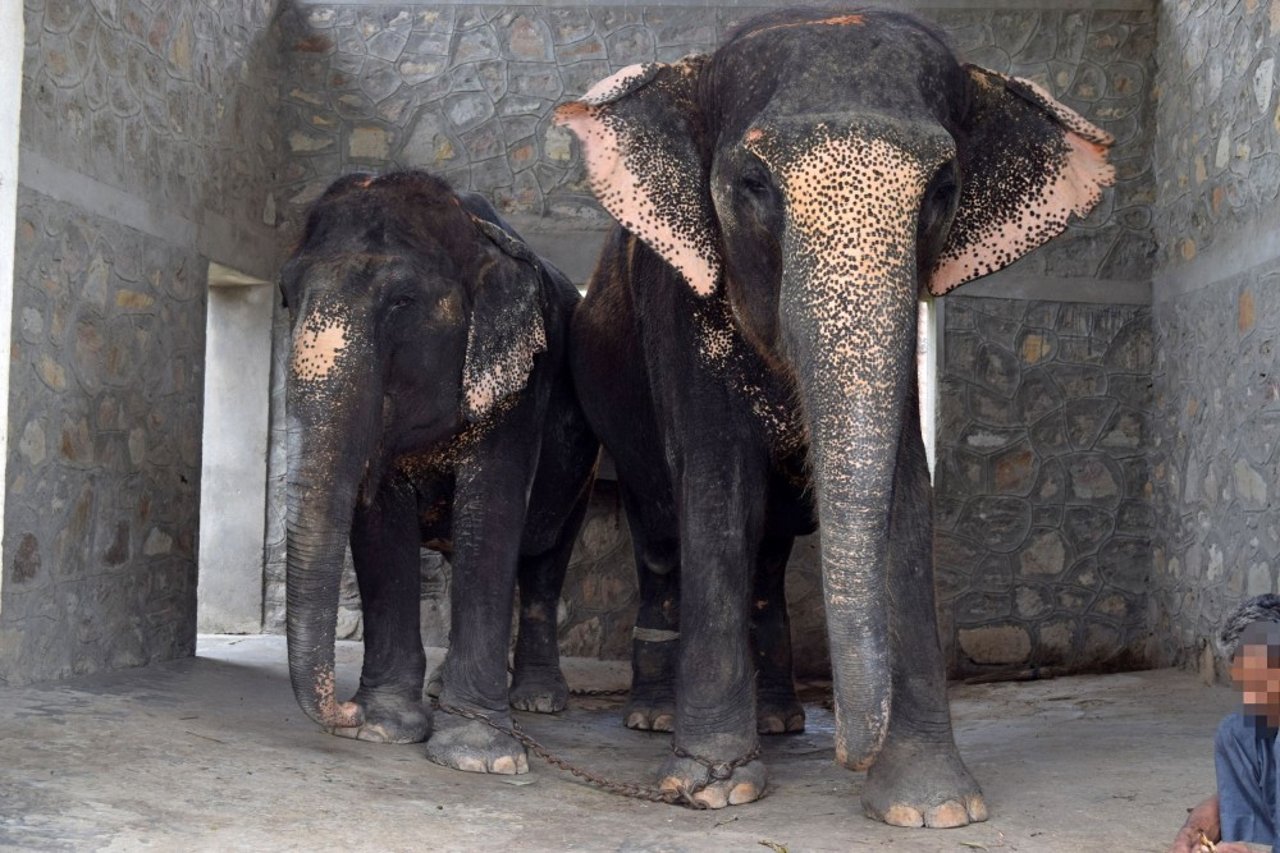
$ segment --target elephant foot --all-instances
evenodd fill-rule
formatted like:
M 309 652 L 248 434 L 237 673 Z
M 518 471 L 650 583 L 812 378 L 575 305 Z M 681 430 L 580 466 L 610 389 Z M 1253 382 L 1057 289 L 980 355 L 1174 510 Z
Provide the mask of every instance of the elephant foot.
M 987 820 L 988 813 L 981 790 L 966 768 L 953 744 L 927 744 L 895 745 L 891 738 L 870 768 L 862 794 L 862 805 L 867 816 L 891 825 L 903 827 L 953 828 Z
M 528 773 L 528 761 L 524 748 L 512 738 L 477 720 L 471 720 L 441 711 L 437 716 L 435 730 L 426 745 L 426 758 L 437 764 L 468 772 L 514 775 Z M 490 718 L 500 725 L 511 723 L 508 716 L 489 713 Z
M 805 728 L 805 710 L 792 690 L 790 693 L 760 694 L 757 699 L 757 733 L 765 735 L 786 734 L 803 732 Z
M 735 768 L 726 774 L 714 770 L 691 758 L 672 755 L 664 764 L 660 772 L 659 788 L 664 791 L 692 792 L 692 799 L 707 808 L 716 809 L 753 802 L 763 796 L 768 776 L 764 763 L 758 758 Z M 720 756 L 717 751 L 699 752 L 695 754 L 714 760 Z M 734 760 L 737 756 L 724 755 L 726 762 Z
M 623 713 L 624 724 L 629 729 L 645 731 L 666 732 L 673 732 L 675 727 L 675 700 L 673 692 L 668 685 L 633 685 Z
M 427 710 L 421 703 L 400 697 L 372 696 L 359 696 L 344 704 L 343 709 L 362 721 L 358 726 L 328 728 L 327 732 L 341 737 L 377 743 L 404 744 L 421 742 L 427 739 L 431 733 L 431 718 Z
M 543 713 L 554 713 L 564 710 L 567 705 L 569 690 L 566 680 L 558 666 L 531 667 L 517 668 L 509 694 L 510 706 L 518 710 Z

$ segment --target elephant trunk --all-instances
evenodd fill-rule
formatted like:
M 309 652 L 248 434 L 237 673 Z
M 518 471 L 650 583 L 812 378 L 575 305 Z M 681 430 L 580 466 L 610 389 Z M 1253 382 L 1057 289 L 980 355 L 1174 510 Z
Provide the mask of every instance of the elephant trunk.
M 341 579 L 353 516 L 380 427 L 380 393 L 374 372 L 359 366 L 370 363 L 364 348 L 351 339 L 351 326 L 335 320 L 317 334 L 316 312 L 302 314 L 295 327 L 292 361 L 287 382 L 288 433 L 287 516 L 287 635 L 290 678 L 296 699 L 310 718 L 325 728 L 360 726 L 359 707 L 336 701 L 334 661 L 337 612 Z M 334 322 L 341 324 L 341 332 L 333 334 Z
M 896 312 L 905 320 L 898 329 L 884 329 L 882 336 L 865 350 L 822 346 L 799 372 L 801 394 L 810 428 L 812 469 L 818 507 L 825 606 L 832 663 L 836 718 L 836 754 L 839 762 L 855 770 L 866 769 L 875 758 L 886 736 L 891 704 L 887 572 L 889 521 L 895 464 L 909 380 L 913 381 L 914 304 L 910 292 Z
M 914 361 L 917 296 L 915 237 L 918 205 L 924 183 L 921 169 L 882 144 L 853 137 L 823 140 L 785 171 L 789 205 L 780 306 L 784 343 L 792 360 L 810 434 L 810 465 L 815 485 L 820 527 L 824 593 L 834 682 L 837 761 L 854 770 L 866 769 L 874 760 L 887 734 L 892 698 L 887 567 L 894 470 L 910 381 L 915 381 Z M 877 168 L 861 168 L 875 154 Z

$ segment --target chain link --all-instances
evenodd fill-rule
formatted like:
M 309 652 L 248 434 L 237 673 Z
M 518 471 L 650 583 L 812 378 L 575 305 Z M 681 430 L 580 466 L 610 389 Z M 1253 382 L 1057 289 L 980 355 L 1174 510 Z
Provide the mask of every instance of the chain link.
M 716 781 L 725 781 L 731 778 L 733 770 L 758 758 L 760 754 L 759 741 L 747 754 L 728 762 L 715 762 L 687 751 L 673 744 L 672 751 L 678 757 L 692 760 L 708 769 L 707 778 L 691 788 L 663 789 L 629 783 L 611 781 L 590 771 L 580 768 L 557 756 L 528 734 L 513 720 L 509 726 L 498 723 L 485 714 L 445 704 L 437 699 L 433 701 L 433 707 L 448 714 L 480 722 L 497 731 L 511 737 L 549 765 L 575 776 L 608 793 L 639 800 L 682 806 L 696 810 L 709 809 L 709 805 L 693 797 Z
M 569 695 L 580 697 L 605 697 L 625 695 L 631 691 L 629 687 L 622 688 L 570 688 Z

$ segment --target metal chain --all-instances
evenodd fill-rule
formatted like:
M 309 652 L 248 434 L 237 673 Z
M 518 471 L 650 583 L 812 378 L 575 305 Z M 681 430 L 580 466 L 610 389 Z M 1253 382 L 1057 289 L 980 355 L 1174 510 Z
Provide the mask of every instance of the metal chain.
M 759 742 L 745 755 L 728 762 L 715 762 L 687 751 L 673 744 L 672 749 L 677 757 L 690 759 L 707 768 L 707 778 L 690 789 L 682 787 L 672 790 L 612 781 L 576 766 L 557 756 L 524 731 L 514 720 L 509 726 L 497 723 L 485 714 L 445 704 L 435 699 L 432 706 L 448 714 L 480 722 L 514 739 L 535 755 L 554 767 L 571 774 L 606 792 L 629 798 L 682 806 L 696 810 L 709 809 L 707 804 L 693 797 L 714 782 L 729 780 L 734 769 L 757 759 L 760 754 Z
M 570 688 L 569 695 L 580 697 L 603 697 L 625 695 L 631 691 L 629 687 L 622 688 Z

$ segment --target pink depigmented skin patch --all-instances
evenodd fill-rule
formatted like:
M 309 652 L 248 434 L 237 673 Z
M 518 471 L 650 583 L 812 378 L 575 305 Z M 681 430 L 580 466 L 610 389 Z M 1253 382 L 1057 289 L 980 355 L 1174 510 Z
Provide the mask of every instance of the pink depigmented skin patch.
M 815 26 L 861 26 L 865 24 L 865 19 L 862 15 L 854 14 L 848 14 L 812 21 L 802 21 L 780 24 L 761 28 L 748 34 L 748 38 L 757 36 L 763 33 L 784 29 L 791 29 Z
M 941 258 L 928 282 L 933 295 L 942 295 L 962 284 L 1003 267 L 1065 230 L 1071 214 L 1085 217 L 1101 199 L 1103 188 L 1114 183 L 1114 167 L 1106 162 L 1106 149 L 1071 133 L 1065 137 L 1072 150 L 1068 157 L 1066 166 L 1031 204 L 1023 209 L 1018 219 L 993 222 L 981 233 L 979 242 L 964 253 Z
M 337 360 L 345 350 L 348 342 L 348 325 L 344 319 L 335 319 L 324 325 L 318 325 L 310 322 L 299 324 L 293 339 L 291 367 L 294 376 L 301 381 L 320 381 L 328 376 Z
M 680 76 L 693 73 L 688 63 L 672 65 L 655 64 L 625 68 L 593 87 L 581 100 L 561 106 L 555 113 L 555 123 L 572 131 L 580 140 L 591 188 L 603 207 L 632 233 L 641 238 L 673 266 L 699 296 L 706 297 L 715 292 L 721 277 L 721 261 L 711 228 L 699 221 L 702 212 L 692 207 L 672 212 L 672 205 L 689 204 L 689 200 L 672 195 L 672 187 L 687 177 L 688 164 L 660 147 L 646 144 L 646 140 L 619 134 L 617 122 L 610 121 L 609 104 L 640 86 L 649 84 L 659 72 L 668 71 Z
M 359 726 L 363 721 L 363 714 L 359 705 L 353 702 L 338 703 L 335 698 L 335 675 L 331 665 L 320 665 L 315 672 L 314 687 L 318 713 L 324 725 L 336 728 L 347 728 Z
M 1065 230 L 1072 215 L 1084 217 L 1101 201 L 1103 189 L 1115 183 L 1115 167 L 1107 162 L 1108 149 L 1115 139 L 1058 101 L 1033 82 L 978 69 L 974 80 L 987 90 L 1006 82 L 1025 87 L 1034 97 L 1029 101 L 1062 125 L 1065 151 L 1049 163 L 1049 169 L 1034 186 L 1019 191 L 1017 204 L 1001 210 L 991 206 L 983 212 L 991 216 L 961 238 L 948 244 L 935 265 L 927 283 L 933 295 L 941 295 L 966 282 L 1001 269 Z M 987 187 L 987 198 L 999 193 L 1001 187 Z
M 636 85 L 649 77 L 654 69 L 654 64 L 632 64 L 595 83 L 581 98 L 580 102 L 587 105 L 594 106 L 609 102 L 626 93 Z
M 849 370 L 851 365 L 887 365 L 895 362 L 895 322 L 907 314 L 897 303 L 916 298 L 904 283 L 914 280 L 915 205 L 907 202 L 920 197 L 934 167 L 951 153 L 943 150 L 927 158 L 904 150 L 883 139 L 852 133 L 840 133 L 820 125 L 814 134 L 803 141 L 804 150 L 783 155 L 766 138 L 758 137 L 746 146 L 781 176 L 787 199 L 788 241 L 794 241 L 789 263 L 809 267 L 807 292 L 796 295 L 812 313 L 817 340 L 812 347 L 819 357 L 819 383 L 830 382 L 871 411 L 892 411 L 887 395 L 896 393 L 897 383 L 891 372 L 878 369 Z M 851 424 L 829 425 L 830 435 L 855 435 Z M 830 413 L 844 418 L 852 413 Z

